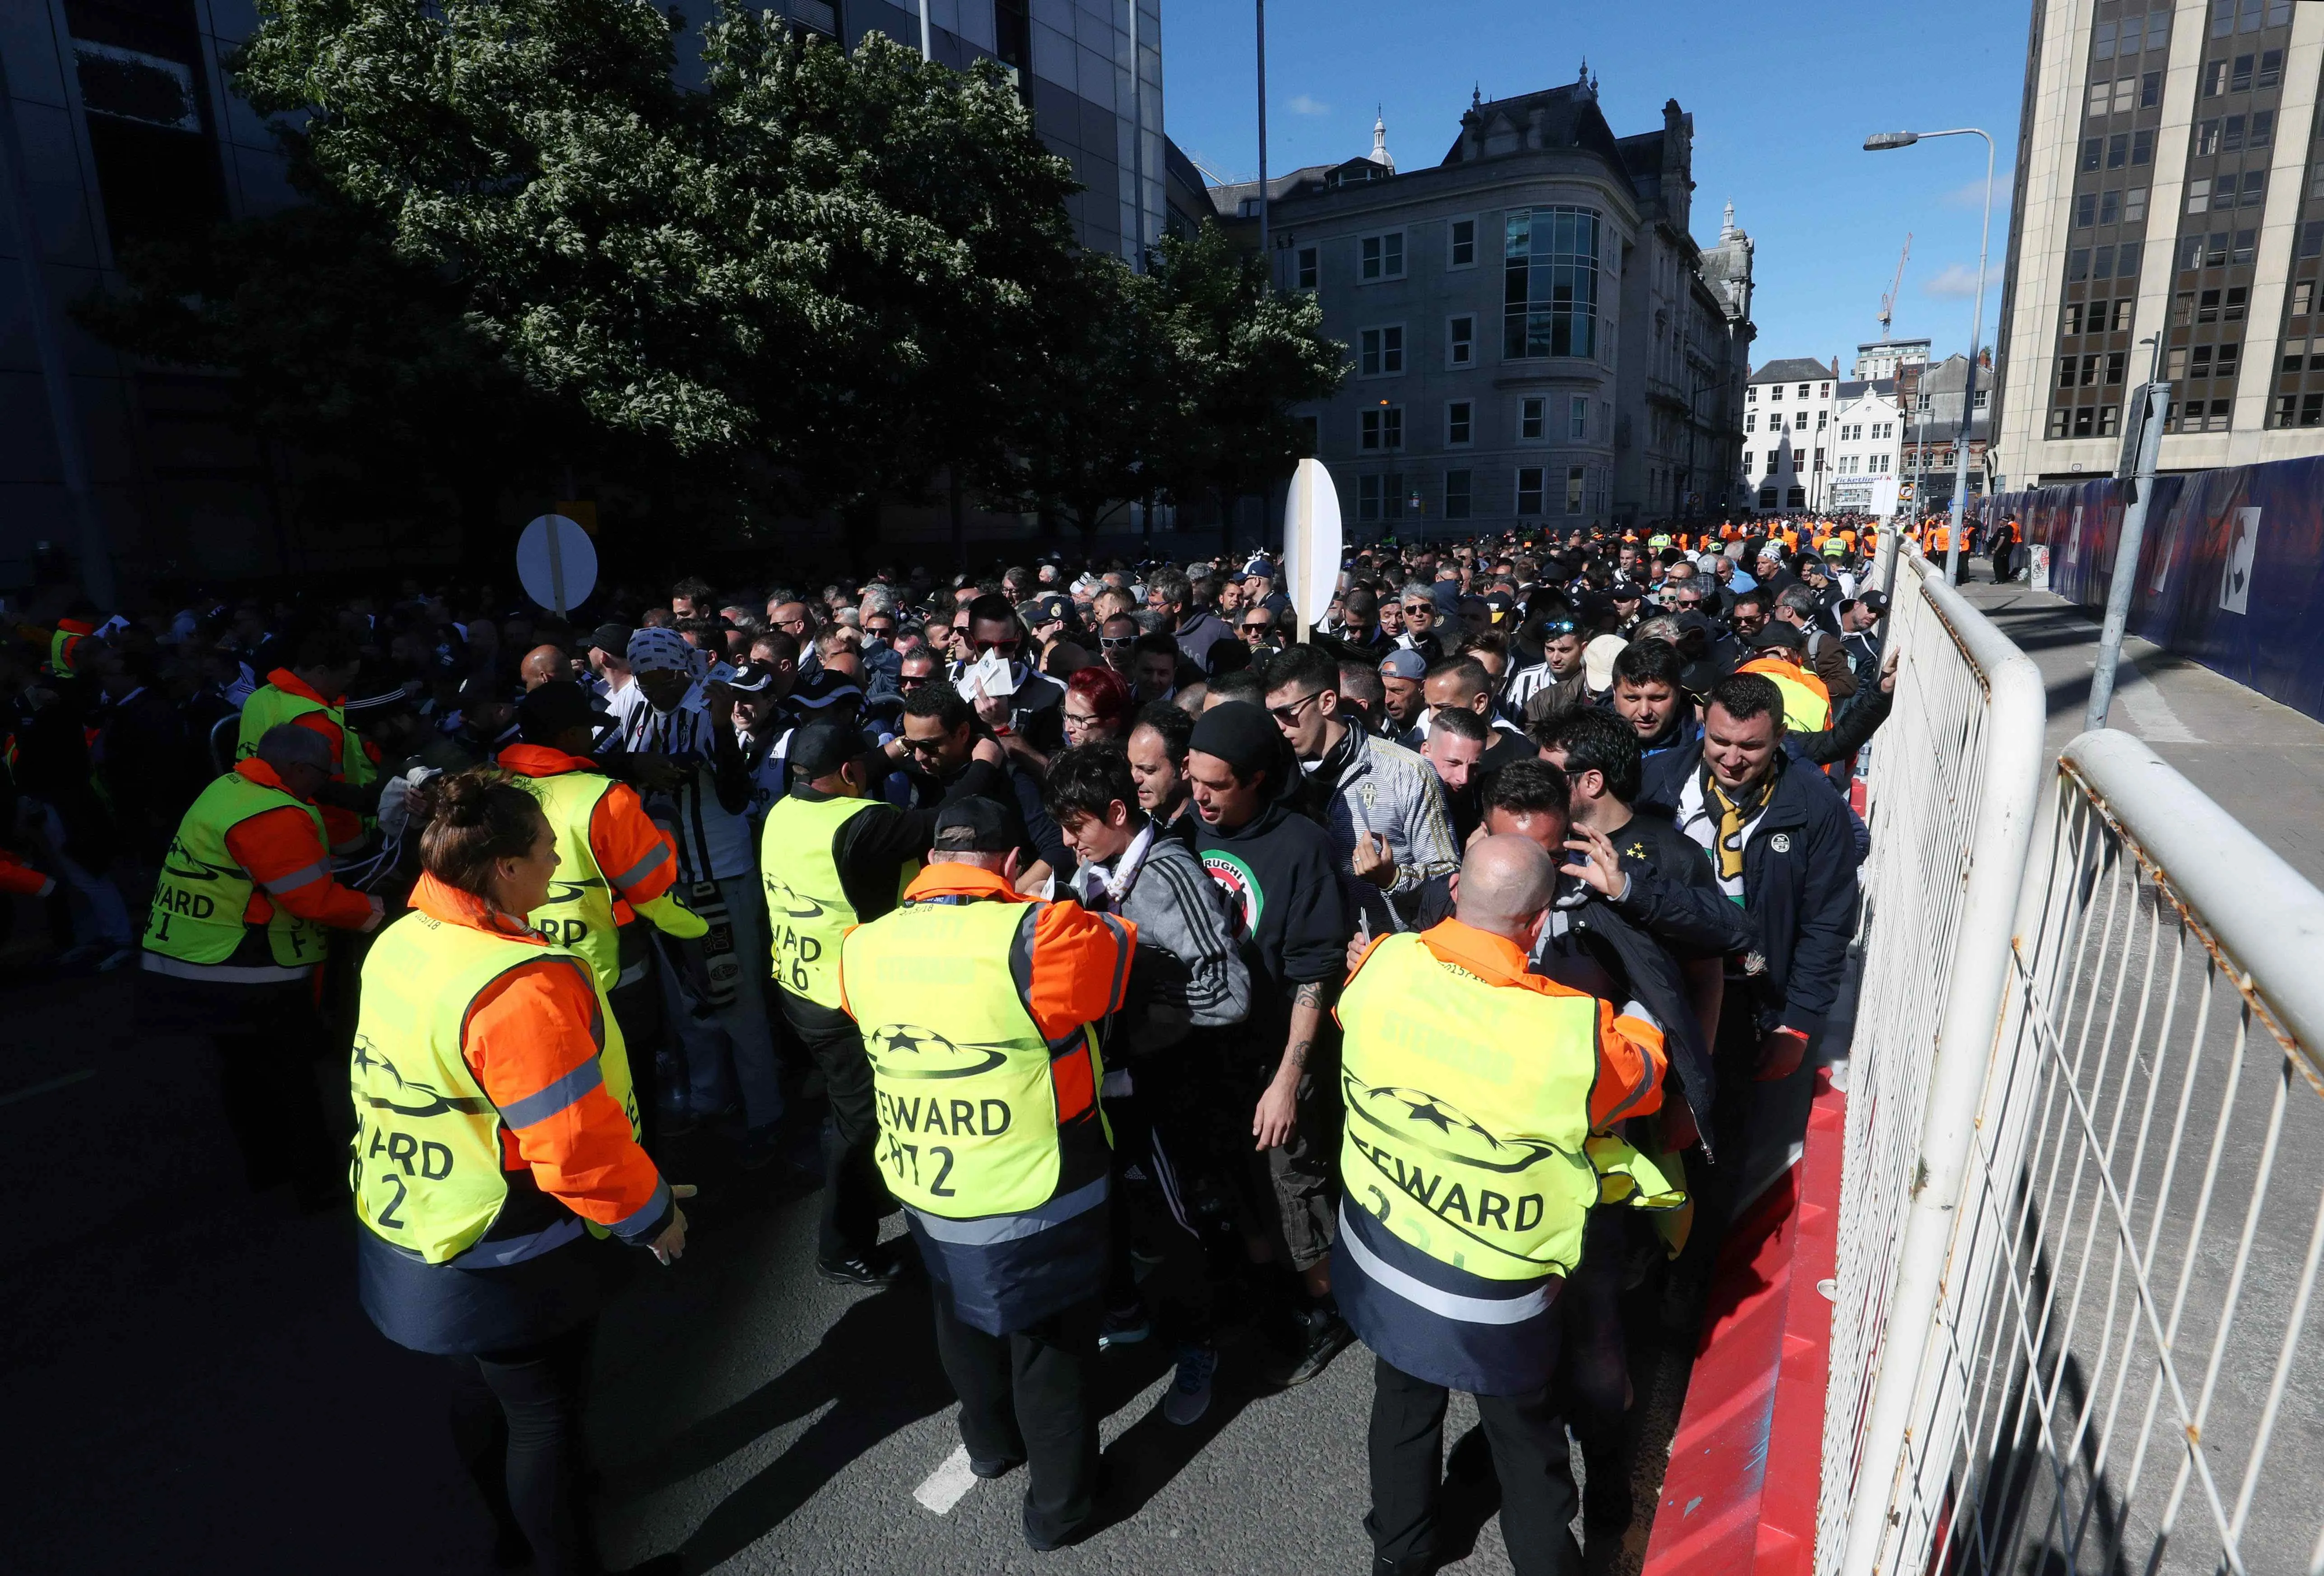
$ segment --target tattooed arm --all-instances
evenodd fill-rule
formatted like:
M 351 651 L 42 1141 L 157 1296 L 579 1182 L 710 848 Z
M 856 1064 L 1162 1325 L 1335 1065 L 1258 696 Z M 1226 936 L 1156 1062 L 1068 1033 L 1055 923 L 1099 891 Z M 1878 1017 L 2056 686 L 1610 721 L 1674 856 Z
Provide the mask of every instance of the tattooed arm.
M 1268 1149 L 1289 1141 L 1296 1129 L 1296 1099 L 1301 1081 L 1322 1028 L 1324 1007 L 1324 984 L 1321 982 L 1306 982 L 1295 986 L 1290 1012 L 1290 1026 L 1286 1048 L 1271 1082 L 1257 1105 L 1252 1129 L 1258 1149 Z

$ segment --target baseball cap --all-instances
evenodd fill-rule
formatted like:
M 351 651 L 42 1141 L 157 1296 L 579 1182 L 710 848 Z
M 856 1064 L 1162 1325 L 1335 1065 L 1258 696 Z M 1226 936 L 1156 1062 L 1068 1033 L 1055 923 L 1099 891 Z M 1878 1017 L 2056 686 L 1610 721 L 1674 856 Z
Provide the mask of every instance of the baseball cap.
M 1870 590 L 1862 594 L 1858 600 L 1863 606 L 1877 615 L 1884 614 L 1888 611 L 1889 600 L 1886 594 L 1877 590 Z
M 724 682 L 729 689 L 736 693 L 755 695 L 765 692 L 773 680 L 774 668 L 773 664 L 760 662 L 746 662 L 735 668 Z
M 803 724 L 791 736 L 785 760 L 793 778 L 808 780 L 827 776 L 863 752 L 862 742 L 855 733 L 835 721 L 822 720 Z
M 990 799 L 972 796 L 947 803 L 937 810 L 932 847 L 943 852 L 994 853 L 1009 852 L 1018 846 L 1018 840 L 1001 806 Z
M 1517 606 L 1516 599 L 1508 593 L 1496 591 L 1486 594 L 1482 599 L 1491 611 L 1492 622 L 1497 625 L 1506 623 Z
M 1616 581 L 1609 589 L 1609 595 L 1613 601 L 1637 601 L 1643 598 L 1643 590 L 1638 585 L 1627 581 Z
M 1801 631 L 1789 624 L 1772 622 L 1749 639 L 1750 649 L 1759 650 L 1784 649 L 1798 651 L 1805 650 L 1806 641 Z
M 1382 676 L 1417 680 L 1425 675 L 1427 665 L 1425 659 L 1417 651 L 1409 650 L 1397 650 L 1382 659 L 1378 667 Z
M 1047 622 L 1065 622 L 1070 617 L 1072 607 L 1070 600 L 1065 595 L 1052 594 L 1032 598 L 1019 607 L 1019 615 L 1028 628 Z
M 592 694 L 572 680 L 559 680 L 542 684 L 523 696 L 516 706 L 516 719 L 521 732 L 529 742 L 543 743 L 577 726 L 595 732 L 611 717 Z
M 821 710 L 844 701 L 853 703 L 861 701 L 862 693 L 861 687 L 853 679 L 826 668 L 820 668 L 794 689 L 791 698 L 801 707 L 811 710 Z

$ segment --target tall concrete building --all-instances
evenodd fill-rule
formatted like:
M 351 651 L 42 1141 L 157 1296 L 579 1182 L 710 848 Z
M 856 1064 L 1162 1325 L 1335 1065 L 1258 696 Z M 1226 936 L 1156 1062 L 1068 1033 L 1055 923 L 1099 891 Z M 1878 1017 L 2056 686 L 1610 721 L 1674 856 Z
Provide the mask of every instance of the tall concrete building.
M 106 284 L 120 245 L 234 217 L 265 213 L 296 200 L 265 124 L 231 90 L 223 61 L 257 26 L 254 0 L 14 0 L 0 5 L 0 132 L 22 155 L 0 161 L 0 591 L 51 577 L 72 559 L 78 530 L 60 442 L 86 453 L 96 518 L 126 577 L 265 576 L 447 555 L 457 544 L 426 519 L 314 530 L 287 483 L 286 457 L 254 444 L 228 423 L 221 380 L 198 372 L 139 364 L 99 346 L 69 318 L 70 303 Z M 1014 73 L 1045 143 L 1071 162 L 1085 190 L 1068 200 L 1082 244 L 1139 263 L 1166 230 L 1160 0 L 927 0 L 931 56 L 956 67 L 996 58 Z M 881 0 L 765 0 L 768 8 L 852 48 L 873 30 L 918 48 L 920 10 Z M 680 79 L 698 69 L 695 32 L 678 38 Z M 388 501 L 383 513 L 418 512 L 415 501 Z
M 2033 9 L 1998 340 L 2000 428 L 1988 461 L 1997 486 L 2019 487 L 2107 473 L 2116 462 L 2126 394 L 2148 374 L 2158 334 L 2174 407 L 2161 449 L 2163 468 L 2183 471 L 2324 452 L 2324 354 L 2315 354 L 2319 263 L 2324 263 L 2324 165 L 2316 134 L 2319 78 L 2324 76 L 2324 6 L 2273 0 L 2038 0 Z
M 1692 517 L 1729 507 L 1738 452 L 1741 386 L 1750 341 L 1751 245 L 1728 216 L 1718 247 L 1703 249 L 1691 233 L 1692 118 L 1668 101 L 1658 129 L 1623 138 L 1608 124 L 1588 73 L 1570 85 L 1495 101 L 1473 99 L 1441 161 L 1400 168 L 1378 124 L 1370 152 L 1269 180 L 1268 212 L 1277 286 L 1317 294 L 1328 335 L 1349 345 L 1352 367 L 1341 394 L 1305 409 L 1315 451 L 1334 471 L 1351 533 L 1495 530 L 1514 526 Z M 1249 182 L 1211 189 L 1218 215 L 1254 242 L 1259 192 Z

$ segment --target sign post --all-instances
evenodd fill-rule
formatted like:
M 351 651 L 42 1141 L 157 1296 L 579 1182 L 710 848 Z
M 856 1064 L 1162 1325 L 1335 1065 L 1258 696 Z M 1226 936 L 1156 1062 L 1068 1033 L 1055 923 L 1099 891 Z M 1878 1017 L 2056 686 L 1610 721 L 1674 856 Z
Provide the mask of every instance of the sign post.
M 559 514 L 545 514 L 531 521 L 521 534 L 516 551 L 516 567 L 524 591 L 535 603 L 556 613 L 561 618 L 568 617 L 572 609 L 586 601 L 594 588 L 597 572 L 596 552 L 588 534 L 574 521 Z
M 1342 549 L 1342 524 L 1335 484 L 1323 462 L 1311 457 L 1300 460 L 1287 492 L 1284 526 L 1286 590 L 1297 613 L 1299 639 L 1303 643 L 1327 610 L 1337 590 Z

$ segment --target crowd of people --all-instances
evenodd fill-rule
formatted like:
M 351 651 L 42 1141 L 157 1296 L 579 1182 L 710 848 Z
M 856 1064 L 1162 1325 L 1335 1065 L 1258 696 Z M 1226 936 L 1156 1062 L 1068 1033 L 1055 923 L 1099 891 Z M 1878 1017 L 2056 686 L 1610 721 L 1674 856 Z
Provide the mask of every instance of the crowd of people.
M 1630 1520 L 1623 1296 L 1656 1286 L 1683 1318 L 1757 1148 L 1789 1140 L 1757 1120 L 1759 1092 L 1799 1074 L 1839 996 L 1866 834 L 1847 797 L 1852 767 L 1889 709 L 1869 527 L 1793 520 L 1351 550 L 1329 608 L 1295 610 L 1276 561 L 1037 563 L 944 585 L 921 568 L 852 582 L 619 587 L 567 620 L 460 588 L 60 611 L 0 654 L 7 759 L 0 889 L 48 897 L 60 964 L 141 969 L 141 1011 L 154 1028 L 210 1037 L 250 1185 L 358 1213 L 362 1301 L 389 1338 L 456 1363 L 456 1436 L 516 1559 L 549 1572 L 594 1569 L 577 1426 L 606 1254 L 682 1255 L 687 1196 L 669 1168 L 802 1166 L 821 1189 L 816 1272 L 868 1289 L 925 1273 L 975 1472 L 1028 1468 L 1027 1539 L 1055 1548 L 1091 1524 L 1102 1491 L 1087 1374 L 1104 1351 L 1167 1341 L 1176 1364 L 1163 1414 L 1189 1425 L 1211 1405 L 1225 1318 L 1254 1319 L 1271 1339 L 1258 1382 L 1304 1384 L 1359 1338 L 1377 1354 L 1371 1532 L 1380 1571 L 1429 1568 L 1446 1388 L 1480 1395 L 1518 1571 L 1571 1570 L 1572 1515 L 1617 1536 Z M 1435 1189 L 1463 1147 L 1588 1157 L 1584 1193 Z M 1566 1427 L 1584 1452 L 1586 1500 L 1566 1468 Z M 1561 1110 L 1554 1132 L 1495 1111 Z

